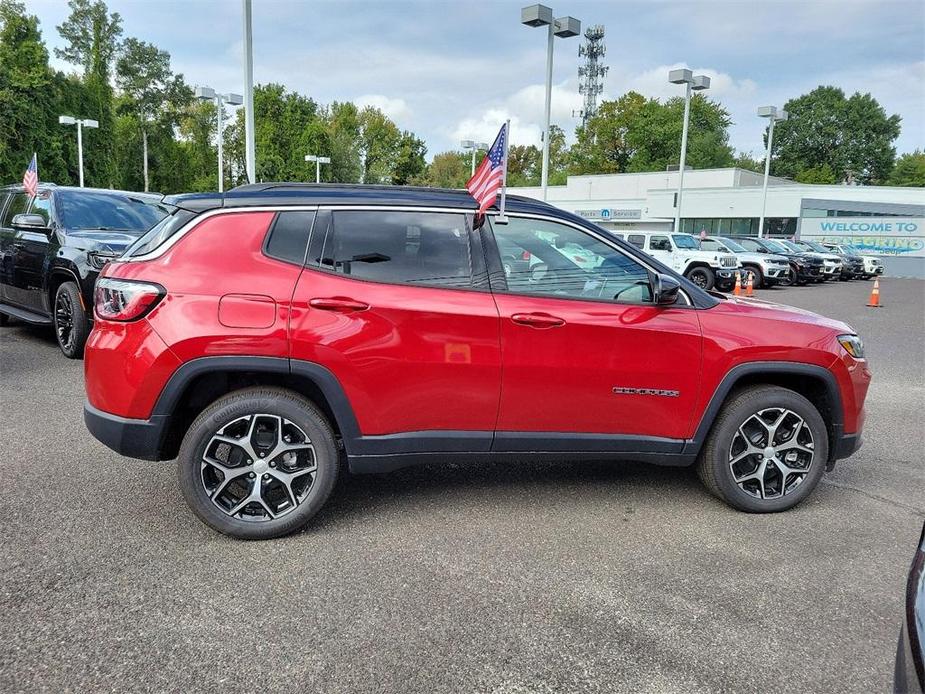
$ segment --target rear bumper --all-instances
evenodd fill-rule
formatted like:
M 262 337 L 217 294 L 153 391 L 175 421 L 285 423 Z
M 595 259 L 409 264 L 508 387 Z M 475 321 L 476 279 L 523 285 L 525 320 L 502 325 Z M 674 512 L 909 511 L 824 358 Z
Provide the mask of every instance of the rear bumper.
M 831 462 L 849 457 L 859 450 L 863 444 L 863 437 L 861 432 L 851 434 L 837 433 L 835 439 L 833 448 L 829 456 Z
M 84 424 L 95 438 L 111 449 L 124 456 L 146 460 L 161 460 L 166 459 L 160 454 L 170 418 L 165 415 L 153 415 L 150 420 L 124 418 L 94 408 L 88 401 L 84 403 Z

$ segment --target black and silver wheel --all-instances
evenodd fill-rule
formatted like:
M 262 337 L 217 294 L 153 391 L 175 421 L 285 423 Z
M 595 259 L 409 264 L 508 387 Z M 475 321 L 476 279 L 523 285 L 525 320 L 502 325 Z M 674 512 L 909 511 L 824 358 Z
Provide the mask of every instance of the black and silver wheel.
M 702 451 L 698 464 L 698 473 L 709 490 L 735 508 L 749 512 L 773 512 L 786 510 L 798 504 L 810 494 L 823 474 L 828 455 L 828 436 L 824 421 L 812 403 L 796 392 L 775 386 L 753 386 L 741 391 L 725 404 Z
M 267 539 L 287 534 L 303 527 L 327 500 L 337 476 L 338 456 L 333 433 L 323 414 L 309 401 L 290 391 L 266 387 L 241 390 L 222 397 L 201 413 L 185 435 L 178 457 L 180 484 L 187 503 L 206 524 L 223 533 L 242 539 Z
M 55 297 L 53 320 L 57 340 L 60 348 L 66 357 L 73 359 L 78 359 L 82 357 L 84 348 L 89 332 L 89 321 L 82 305 L 78 286 L 73 282 L 64 282 L 58 288 Z
M 795 270 L 790 266 L 783 275 L 782 273 L 778 278 L 778 284 L 782 286 L 793 286 L 796 282 L 796 274 Z
M 758 289 L 764 287 L 764 280 L 762 271 L 754 266 L 744 266 L 742 270 L 742 282 L 743 288 L 747 285 L 749 277 L 752 279 L 753 289 Z
M 713 288 L 715 283 L 715 274 L 709 267 L 696 267 L 688 272 L 686 276 L 694 284 L 704 290 L 709 290 Z

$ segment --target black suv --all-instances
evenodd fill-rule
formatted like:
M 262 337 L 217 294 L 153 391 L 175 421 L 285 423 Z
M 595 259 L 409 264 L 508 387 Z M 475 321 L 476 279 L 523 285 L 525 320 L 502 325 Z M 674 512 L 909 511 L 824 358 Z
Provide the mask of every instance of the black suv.
M 790 278 L 781 282 L 784 287 L 794 284 L 803 286 L 809 282 L 816 282 L 821 281 L 824 262 L 821 258 L 807 254 L 797 254 L 787 247 L 772 239 L 743 236 L 727 236 L 751 252 L 764 253 L 769 253 L 786 257 L 790 263 L 791 269 Z
M 68 358 L 80 358 L 91 326 L 94 284 L 102 267 L 169 212 L 171 208 L 160 203 L 161 196 L 118 191 L 67 187 L 43 184 L 34 198 L 20 186 L 0 188 L 0 325 L 5 325 L 11 317 L 33 324 L 53 325 L 61 349 Z

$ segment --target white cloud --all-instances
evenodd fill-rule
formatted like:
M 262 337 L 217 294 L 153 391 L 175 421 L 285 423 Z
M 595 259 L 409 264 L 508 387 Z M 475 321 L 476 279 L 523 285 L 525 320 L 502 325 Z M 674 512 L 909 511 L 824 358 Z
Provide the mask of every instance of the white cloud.
M 401 127 L 402 122 L 410 119 L 412 112 L 406 101 L 402 98 L 391 98 L 387 96 L 379 94 L 366 94 L 353 99 L 354 103 L 360 108 L 371 106 L 378 109 Z

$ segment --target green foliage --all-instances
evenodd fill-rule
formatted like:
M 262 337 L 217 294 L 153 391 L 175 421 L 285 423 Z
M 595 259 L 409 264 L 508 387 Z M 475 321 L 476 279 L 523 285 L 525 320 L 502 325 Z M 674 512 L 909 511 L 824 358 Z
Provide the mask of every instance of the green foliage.
M 828 164 L 823 164 L 822 166 L 804 169 L 797 173 L 794 180 L 800 183 L 817 184 L 832 184 L 837 183 L 837 178 L 835 173 Z
M 460 152 L 450 151 L 437 154 L 429 166 L 424 176 L 415 182 L 420 185 L 445 188 L 463 188 L 471 175 L 471 160 L 469 154 Z
M 893 144 L 900 133 L 900 117 L 896 115 L 888 116 L 878 102 L 869 94 L 856 93 L 847 98 L 841 89 L 829 86 L 821 86 L 808 93 L 787 102 L 785 106 L 790 118 L 775 125 L 772 173 L 795 178 L 804 171 L 828 166 L 834 174 L 836 182 L 852 181 L 877 184 L 885 182 L 893 166 L 895 151 Z
M 735 157 L 731 166 L 763 174 L 764 168 L 764 159 L 754 159 L 749 153 L 739 152 Z
M 662 170 L 679 162 L 683 122 L 684 100 L 678 96 L 663 103 L 656 99 L 648 99 L 635 92 L 629 92 L 616 100 L 603 102 L 586 127 L 577 128 L 577 142 L 572 151 L 572 173 L 612 173 Z M 695 168 L 715 168 L 733 165 L 734 158 L 728 143 L 729 114 L 723 107 L 700 94 L 695 94 L 691 100 L 687 155 L 686 164 Z
M 391 182 L 396 185 L 409 185 L 426 171 L 426 162 L 425 157 L 427 150 L 425 143 L 408 130 L 402 132 L 401 138 L 398 145 L 398 150 L 395 165 L 393 169 Z
M 925 187 L 925 153 L 918 149 L 913 152 L 901 155 L 897 160 L 893 169 L 889 177 L 888 184 L 894 186 L 908 186 Z

